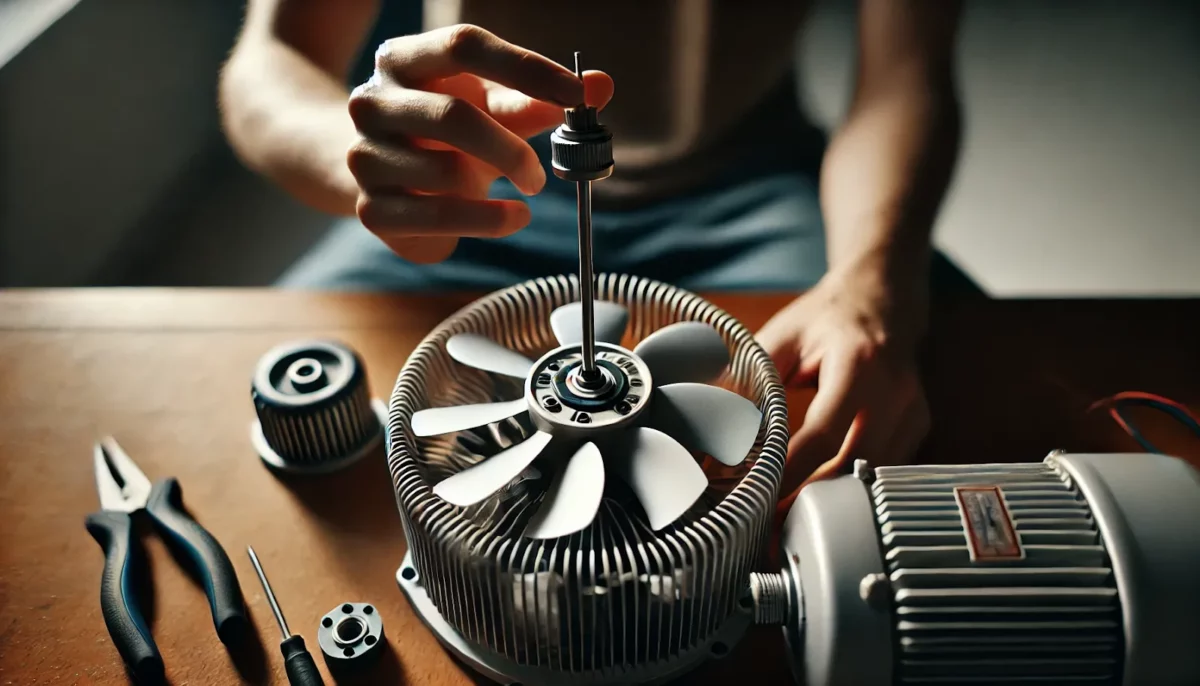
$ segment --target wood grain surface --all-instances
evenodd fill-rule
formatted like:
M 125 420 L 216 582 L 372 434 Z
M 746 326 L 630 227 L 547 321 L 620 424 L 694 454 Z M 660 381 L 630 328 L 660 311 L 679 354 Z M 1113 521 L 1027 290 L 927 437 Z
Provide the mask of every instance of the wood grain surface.
M 380 609 L 388 639 L 382 663 L 368 683 L 443 686 L 481 682 L 450 659 L 412 613 L 393 579 L 406 548 L 382 451 L 344 473 L 325 478 L 280 480 L 261 466 L 250 445 L 250 373 L 260 355 L 279 342 L 321 335 L 343 340 L 363 355 L 374 395 L 385 399 L 407 355 L 422 337 L 471 296 L 420 297 L 298 294 L 267 291 L 100 290 L 96 291 L 9 291 L 0 299 L 0 684 L 126 684 L 125 670 L 104 626 L 98 596 L 103 554 L 82 526 L 85 515 L 99 508 L 90 461 L 92 443 L 101 435 L 114 435 L 151 479 L 174 475 L 181 481 L 186 507 L 223 543 L 234 563 L 257 630 L 258 643 L 231 655 L 217 640 L 203 594 L 155 535 L 142 535 L 153 581 L 144 589 L 151 625 L 173 684 L 284 684 L 277 630 L 244 549 L 252 543 L 263 561 L 292 629 L 304 636 L 324 672 L 316 640 L 316 621 L 343 601 L 371 602 Z M 1140 448 L 1104 415 L 1085 411 L 1093 400 L 1124 389 L 1157 392 L 1195 407 L 1200 404 L 1200 302 L 964 302 L 938 304 L 924 364 L 935 427 L 920 456 L 928 462 L 1039 461 L 1050 449 L 1136 451 Z M 725 659 L 687 678 L 685 683 L 790 683 L 779 630 L 757 628 Z M 712 296 L 751 329 L 759 327 L 789 296 Z M 1139 417 L 1146 432 L 1162 447 L 1196 462 L 1200 448 L 1184 430 L 1156 416 Z M 797 391 L 790 413 L 797 424 L 807 395 Z

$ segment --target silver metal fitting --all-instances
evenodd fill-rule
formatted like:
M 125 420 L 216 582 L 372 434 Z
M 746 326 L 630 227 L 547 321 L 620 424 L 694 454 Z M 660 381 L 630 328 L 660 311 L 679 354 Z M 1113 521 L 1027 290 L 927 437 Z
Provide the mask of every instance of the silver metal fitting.
M 750 592 L 753 602 L 754 620 L 756 624 L 781 625 L 787 621 L 789 608 L 788 579 L 781 573 L 750 573 Z
M 860 459 L 856 459 L 853 464 L 853 474 L 855 478 L 867 484 L 872 483 L 875 479 L 875 471 L 866 460 Z
M 860 580 L 859 593 L 862 600 L 874 609 L 881 610 L 886 608 L 891 599 L 892 593 L 890 581 L 886 574 L 881 573 L 867 574 Z

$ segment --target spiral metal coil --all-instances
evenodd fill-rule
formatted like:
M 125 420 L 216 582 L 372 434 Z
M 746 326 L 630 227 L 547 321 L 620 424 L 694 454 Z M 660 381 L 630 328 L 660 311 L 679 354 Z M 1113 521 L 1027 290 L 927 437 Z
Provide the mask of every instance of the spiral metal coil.
M 659 328 L 681 321 L 704 321 L 720 332 L 731 352 L 730 369 L 720 384 L 753 400 L 765 416 L 760 434 L 745 464 L 727 468 L 706 457 L 702 463 L 711 485 L 697 505 L 669 528 L 654 533 L 631 501 L 607 494 L 593 525 L 569 537 L 540 541 L 520 535 L 545 489 L 539 478 L 524 479 L 476 506 L 459 509 L 433 494 L 434 483 L 528 436 L 532 428 L 514 420 L 449 437 L 416 438 L 409 428 L 412 413 L 428 407 L 521 398 L 521 386 L 454 363 L 444 347 L 451 335 L 468 332 L 485 335 L 510 348 L 536 358 L 556 345 L 549 321 L 552 310 L 579 298 L 579 283 L 572 275 L 537 279 L 493 293 L 458 312 L 421 342 L 401 371 L 389 403 L 388 458 L 411 560 L 401 579 L 418 580 L 432 610 L 418 612 L 446 644 L 469 647 L 474 666 L 485 672 L 550 683 L 645 683 L 675 675 L 711 655 L 722 655 L 751 618 L 747 583 L 767 543 L 789 440 L 785 394 L 774 366 L 748 330 L 728 314 L 698 296 L 663 283 L 627 275 L 599 275 L 596 297 L 626 306 L 630 314 L 628 348 Z

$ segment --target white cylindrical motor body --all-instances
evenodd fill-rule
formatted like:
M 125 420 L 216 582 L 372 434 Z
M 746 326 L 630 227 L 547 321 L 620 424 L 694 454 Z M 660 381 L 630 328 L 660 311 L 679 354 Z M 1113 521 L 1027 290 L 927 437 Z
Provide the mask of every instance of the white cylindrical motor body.
M 750 584 L 760 622 L 783 623 L 798 681 L 811 686 L 892 686 L 900 684 L 1123 684 L 1127 686 L 1200 685 L 1200 473 L 1179 458 L 1149 454 L 1071 454 L 1056 452 L 1041 462 L 1019 464 L 871 467 L 860 461 L 853 474 L 809 485 L 800 493 L 782 531 L 784 569 L 780 575 L 755 575 Z

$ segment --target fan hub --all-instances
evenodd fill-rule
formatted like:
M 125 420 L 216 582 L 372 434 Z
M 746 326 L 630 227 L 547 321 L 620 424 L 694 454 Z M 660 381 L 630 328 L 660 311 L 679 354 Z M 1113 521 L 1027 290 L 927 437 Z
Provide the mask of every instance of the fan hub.
M 577 409 L 585 409 L 576 405 L 590 406 L 594 403 L 605 405 L 613 404 L 614 399 L 626 390 L 627 380 L 619 368 L 607 361 L 598 361 L 593 374 L 589 375 L 581 363 L 575 363 L 560 370 L 554 376 L 554 385 L 556 394 L 561 401 Z
M 527 382 L 526 393 L 534 423 L 542 430 L 553 433 L 590 433 L 632 423 L 648 403 L 651 379 L 649 369 L 641 359 L 628 350 L 611 344 L 597 343 L 596 373 L 590 377 L 584 373 L 581 348 L 576 345 L 565 346 L 550 352 L 535 364 Z

